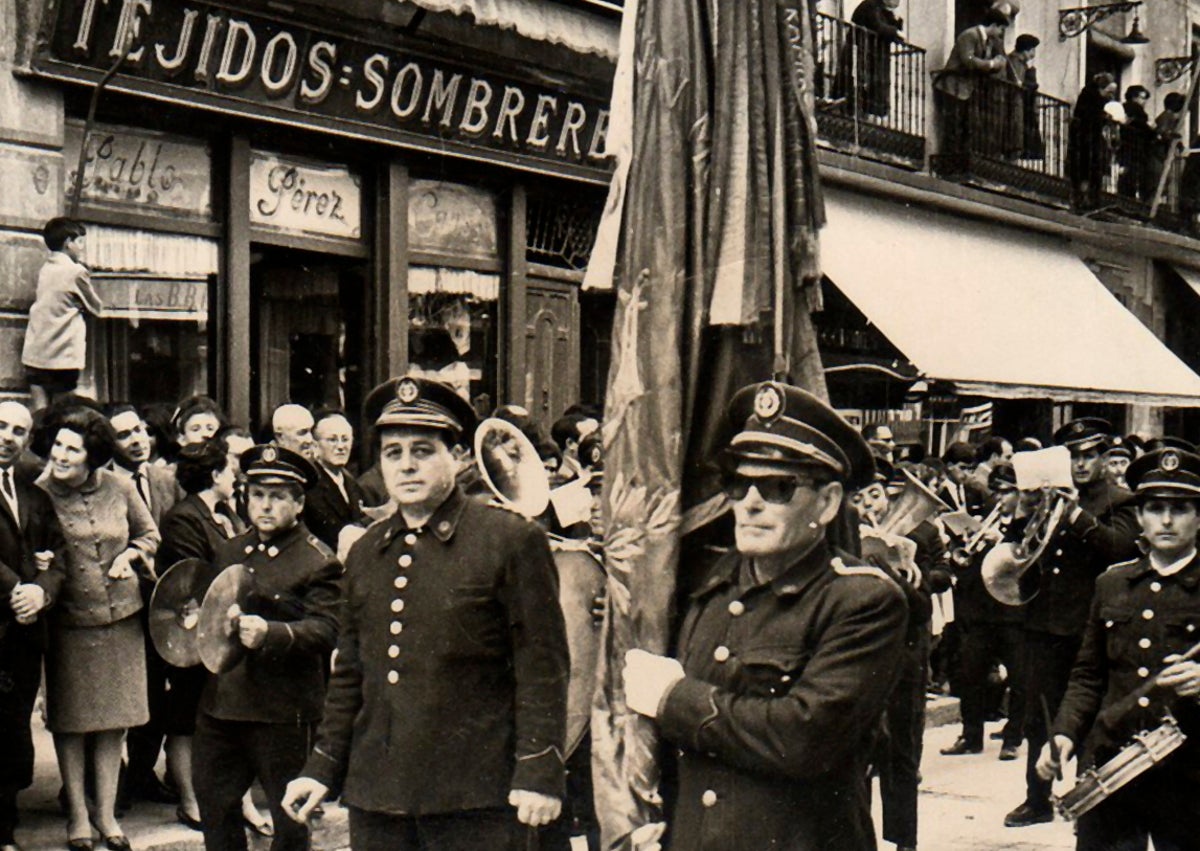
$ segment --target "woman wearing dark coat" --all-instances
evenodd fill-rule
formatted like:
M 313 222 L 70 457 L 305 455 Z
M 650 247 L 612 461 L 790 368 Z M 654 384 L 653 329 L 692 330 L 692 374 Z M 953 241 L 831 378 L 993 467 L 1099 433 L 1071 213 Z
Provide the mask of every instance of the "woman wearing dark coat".
M 1103 177 L 1110 166 L 1110 146 L 1105 131 L 1111 121 L 1104 108 L 1117 93 L 1117 84 L 1112 74 L 1100 73 L 1094 76 L 1081 92 L 1074 107 L 1068 133 L 1067 172 L 1073 188 L 1076 206 L 1082 209 L 1091 209 L 1098 206 Z
M 130 848 L 114 814 L 122 746 L 126 730 L 146 723 L 149 719 L 143 626 L 138 614 L 143 605 L 136 571 L 148 572 L 161 537 L 146 505 L 130 483 L 104 467 L 113 456 L 116 440 L 107 419 L 93 410 L 80 408 L 51 418 L 42 428 L 52 433 L 49 466 L 39 485 L 49 494 L 66 543 L 67 574 L 51 617 L 46 667 L 47 726 L 53 734 L 68 805 L 68 847 L 73 851 L 92 851 L 92 820 L 111 850 Z M 95 811 L 90 817 L 85 794 L 85 755 L 89 741 L 93 747 L 96 787 Z
M 1126 122 L 1120 129 L 1119 146 L 1117 152 L 1117 161 L 1122 170 L 1118 182 L 1118 192 L 1122 195 L 1148 202 L 1157 185 L 1150 185 L 1149 179 L 1155 172 L 1150 163 L 1157 134 L 1152 126 L 1145 106 L 1150 97 L 1149 91 L 1139 84 L 1127 87 L 1124 104 Z
M 891 45 L 902 40 L 900 33 L 904 23 L 893 11 L 899 4 L 899 0 L 862 0 L 851 17 L 852 25 L 841 53 L 835 94 L 851 99 L 851 106 L 857 99 L 857 112 L 879 118 L 886 118 L 890 111 L 891 69 Z M 857 87 L 855 87 L 855 73 L 857 73 Z
M 162 572 L 184 559 L 198 559 L 212 566 L 217 546 L 245 530 L 229 505 L 234 495 L 238 467 L 219 438 L 183 445 L 177 456 L 177 482 L 187 495 L 164 515 L 158 561 Z M 180 792 L 179 821 L 199 830 L 199 808 L 192 779 L 191 746 L 200 696 L 207 678 L 207 670 L 201 665 L 188 668 L 168 666 L 167 710 L 164 722 L 168 768 Z

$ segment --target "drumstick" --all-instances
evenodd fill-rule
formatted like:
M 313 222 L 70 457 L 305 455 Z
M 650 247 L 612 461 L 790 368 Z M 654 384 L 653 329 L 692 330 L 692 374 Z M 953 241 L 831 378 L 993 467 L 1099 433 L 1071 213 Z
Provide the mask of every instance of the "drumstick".
M 1045 693 L 1039 695 L 1042 709 L 1045 726 L 1047 733 L 1047 739 L 1051 755 L 1056 767 L 1055 776 L 1060 781 L 1063 779 L 1060 750 L 1055 740 L 1052 729 L 1052 722 L 1049 708 Z

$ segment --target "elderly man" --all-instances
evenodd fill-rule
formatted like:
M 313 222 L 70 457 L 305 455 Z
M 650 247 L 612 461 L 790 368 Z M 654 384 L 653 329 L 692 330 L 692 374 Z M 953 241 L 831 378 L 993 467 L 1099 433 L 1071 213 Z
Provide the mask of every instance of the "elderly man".
M 314 421 L 312 413 L 306 408 L 300 405 L 288 403 L 281 405 L 274 410 L 271 422 L 274 441 L 278 446 L 298 453 L 311 461 L 315 458 L 316 450 L 313 433 Z
M 1038 563 L 1036 596 L 1024 607 L 1026 702 L 1025 732 L 1028 743 L 1025 801 L 1006 816 L 1005 826 L 1018 827 L 1052 820 L 1051 785 L 1037 774 L 1036 763 L 1040 749 L 1048 741 L 1042 701 L 1052 713 L 1058 711 L 1083 635 L 1096 578 L 1109 565 L 1137 555 L 1138 524 L 1130 493 L 1109 483 L 1104 475 L 1104 455 L 1113 428 L 1106 420 L 1082 417 L 1066 424 L 1054 434 L 1055 443 L 1070 450 L 1074 488 L 1059 497 L 1065 500 L 1064 517 Z
M 304 512 L 304 520 L 310 531 L 336 552 L 338 548 L 338 536 L 346 526 L 363 519 L 362 505 L 364 498 L 363 490 L 346 468 L 354 448 L 354 434 L 351 424 L 340 411 L 329 410 L 317 413 L 313 430 L 315 441 L 315 457 L 318 474 L 317 485 L 307 494 Z
M 1141 731 L 1156 729 L 1170 712 L 1187 738 L 1181 747 L 1078 818 L 1077 851 L 1145 851 L 1149 838 L 1159 850 L 1196 848 L 1200 831 L 1200 810 L 1195 805 L 1200 786 L 1200 664 L 1190 658 L 1197 646 L 1196 624 L 1200 622 L 1200 565 L 1197 561 L 1197 536 L 1200 531 L 1200 456 L 1169 447 L 1146 454 L 1131 464 L 1125 476 L 1136 494 L 1137 514 L 1149 552 L 1133 560 L 1112 566 L 1098 577 L 1081 648 L 1054 725 L 1055 748 L 1045 748 L 1037 768 L 1047 783 L 1061 770 L 1061 763 L 1081 753 L 1081 766 L 1097 767 L 1111 759 Z
M 332 788 L 350 809 L 350 840 L 353 851 L 501 851 L 535 841 L 529 830 L 557 819 L 564 791 L 563 753 L 569 661 L 554 564 L 543 530 L 520 516 L 466 496 L 455 483 L 459 462 L 453 448 L 471 439 L 475 419 L 472 407 L 445 383 L 408 376 L 385 383 L 370 393 L 365 408 L 378 436 L 381 474 L 397 513 L 371 527 L 349 552 L 344 588 L 345 607 L 337 660 L 315 748 L 300 777 L 288 786 L 284 807 L 301 822 Z
M 669 847 L 682 851 L 778 848 L 799 851 L 875 849 L 875 835 L 870 816 L 867 768 L 876 734 L 904 653 L 907 608 L 902 590 L 886 573 L 830 548 L 825 533 L 840 511 L 846 488 L 857 489 L 870 482 L 874 471 L 870 450 L 858 432 L 819 399 L 795 387 L 769 382 L 744 388 L 732 400 L 728 416 L 735 433 L 724 455 L 724 492 L 733 502 L 736 550 L 719 559 L 693 596 L 679 635 L 678 660 L 631 649 L 623 674 L 627 706 L 657 721 L 663 737 L 679 750 L 679 795 L 670 823 Z
M 35 486 L 30 478 L 15 473 L 17 460 L 30 441 L 32 422 L 28 409 L 15 401 L 0 402 L 0 685 L 0 728 L 3 737 L 0 741 L 0 851 L 19 851 L 14 835 L 18 823 L 17 794 L 33 782 L 34 750 L 30 720 L 41 677 L 42 658 L 46 639 L 43 612 L 54 603 L 64 577 L 63 538 L 53 506 L 45 492 Z

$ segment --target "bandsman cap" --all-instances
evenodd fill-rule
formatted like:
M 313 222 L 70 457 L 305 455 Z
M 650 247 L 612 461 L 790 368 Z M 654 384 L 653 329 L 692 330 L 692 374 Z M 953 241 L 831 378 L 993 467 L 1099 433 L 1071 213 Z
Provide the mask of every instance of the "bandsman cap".
M 1200 455 L 1176 448 L 1163 448 L 1146 453 L 1132 462 L 1126 471 L 1125 478 L 1129 487 L 1140 501 L 1157 498 L 1193 499 L 1200 502 Z
M 251 447 L 239 456 L 240 468 L 250 484 L 300 484 L 306 491 L 317 485 L 318 473 L 312 462 L 297 452 L 270 443 Z
M 449 432 L 453 437 L 453 441 L 470 445 L 476 425 L 476 416 L 472 406 L 447 384 L 426 378 L 407 376 L 390 380 L 373 389 L 364 403 L 364 420 L 373 424 L 377 430 L 400 427 L 425 428 Z

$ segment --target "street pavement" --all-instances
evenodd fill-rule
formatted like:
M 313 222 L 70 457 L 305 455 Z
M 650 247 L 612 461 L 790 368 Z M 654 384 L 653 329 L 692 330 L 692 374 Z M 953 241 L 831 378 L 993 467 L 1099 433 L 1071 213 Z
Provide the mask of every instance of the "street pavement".
M 941 725 L 926 729 L 919 808 L 920 851 L 1068 851 L 1074 847 L 1072 825 L 1057 818 L 1054 823 L 1017 829 L 1003 827 L 1004 814 L 1023 799 L 1024 751 L 1018 761 L 998 762 L 999 742 L 988 740 L 983 754 L 953 757 L 940 756 L 939 749 L 952 744 L 959 730 L 953 700 L 940 700 L 931 705 L 930 720 Z M 65 821 L 59 813 L 56 800 L 59 783 L 51 738 L 35 717 L 37 757 L 35 786 L 21 795 L 22 824 L 17 837 L 26 851 L 58 851 L 65 848 Z M 139 803 L 121 821 L 136 851 L 203 851 L 200 834 L 177 824 L 173 806 Z M 338 805 L 326 804 L 326 815 L 318 822 L 314 835 L 315 851 L 339 851 L 348 847 L 346 812 Z M 251 851 L 268 851 L 269 840 L 252 835 Z M 880 824 L 878 792 L 875 788 L 875 824 Z M 880 840 L 880 851 L 893 851 L 893 846 Z

